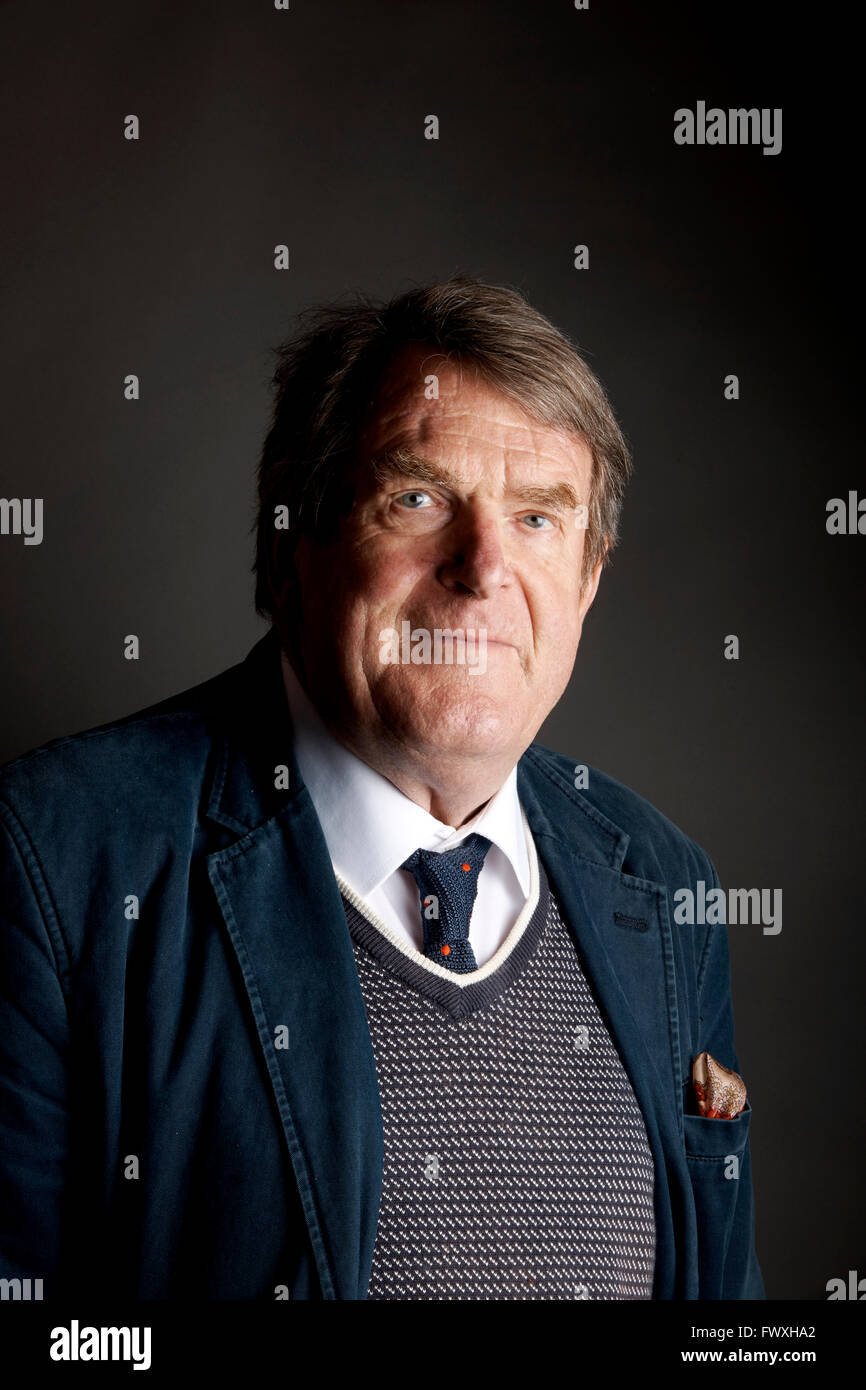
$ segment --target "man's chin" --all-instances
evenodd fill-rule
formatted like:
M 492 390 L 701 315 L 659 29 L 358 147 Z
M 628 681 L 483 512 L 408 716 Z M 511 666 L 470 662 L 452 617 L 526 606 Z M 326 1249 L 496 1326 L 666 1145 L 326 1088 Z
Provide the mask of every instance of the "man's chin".
M 397 707 L 390 710 L 379 708 L 383 721 L 400 742 L 422 751 L 466 757 L 480 757 L 507 751 L 517 736 L 516 703 L 497 692 L 486 690 L 484 678 L 480 677 L 459 689 L 450 690 L 439 687 L 434 691 L 420 692 L 414 700 L 401 699 Z

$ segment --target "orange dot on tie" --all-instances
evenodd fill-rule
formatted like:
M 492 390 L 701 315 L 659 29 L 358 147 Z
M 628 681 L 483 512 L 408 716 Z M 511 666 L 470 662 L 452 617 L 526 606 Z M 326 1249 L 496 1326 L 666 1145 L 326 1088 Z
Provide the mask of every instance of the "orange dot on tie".
M 450 945 L 446 944 L 441 947 L 441 953 L 446 956 L 450 954 L 451 950 Z
M 469 871 L 471 867 L 469 863 L 463 863 L 461 867 L 462 867 L 463 871 Z

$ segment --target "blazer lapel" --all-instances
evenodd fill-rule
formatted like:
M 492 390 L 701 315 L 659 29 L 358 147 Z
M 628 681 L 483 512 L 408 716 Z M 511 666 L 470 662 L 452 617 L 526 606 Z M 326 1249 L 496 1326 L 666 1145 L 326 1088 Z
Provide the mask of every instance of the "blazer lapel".
M 518 789 L 540 856 L 582 958 L 585 972 L 642 1109 L 655 1166 L 656 1266 L 653 1297 L 665 1299 L 697 1297 L 697 1272 L 683 1256 L 692 1246 L 693 1223 L 688 1172 L 682 1147 L 682 1084 L 673 947 L 665 886 L 621 871 L 630 837 L 600 813 L 535 748 L 530 748 L 518 764 Z
M 208 873 L 241 969 L 303 1207 L 322 1291 L 325 1299 L 364 1299 L 371 1265 L 381 1191 L 383 1147 L 380 1103 L 372 1047 L 345 915 L 320 823 L 293 756 L 289 713 L 280 675 L 278 646 L 269 633 L 238 669 L 236 693 L 208 808 L 208 817 L 242 835 L 208 857 Z M 289 769 L 289 790 L 279 791 L 274 785 L 278 765 Z

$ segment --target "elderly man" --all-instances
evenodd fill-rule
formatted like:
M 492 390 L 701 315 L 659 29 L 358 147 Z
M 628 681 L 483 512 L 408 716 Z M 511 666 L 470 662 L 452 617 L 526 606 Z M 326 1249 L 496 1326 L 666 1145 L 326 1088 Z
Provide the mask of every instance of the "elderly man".
M 3 769 L 0 1277 L 43 1280 L 46 1297 L 83 1289 L 142 1298 L 505 1300 L 763 1298 L 754 1248 L 748 1101 L 718 1115 L 701 1107 L 692 1079 L 696 1060 L 737 1086 L 725 926 L 676 926 L 672 895 L 719 881 L 708 855 L 632 790 L 532 741 L 569 682 L 585 618 L 614 543 L 630 457 L 602 388 L 569 341 L 516 292 L 460 278 L 376 305 L 363 301 L 321 310 L 278 354 L 275 415 L 260 465 L 256 604 L 272 625 L 242 664 L 152 709 L 32 752 Z

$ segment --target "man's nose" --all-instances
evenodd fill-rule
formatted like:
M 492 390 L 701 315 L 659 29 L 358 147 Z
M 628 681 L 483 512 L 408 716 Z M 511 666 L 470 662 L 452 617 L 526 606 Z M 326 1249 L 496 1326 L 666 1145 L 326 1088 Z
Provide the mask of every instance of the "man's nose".
M 501 587 L 509 571 L 503 541 L 500 518 L 490 513 L 468 509 L 447 532 L 447 557 L 440 566 L 439 578 L 448 588 L 468 590 L 481 599 L 489 598 Z

